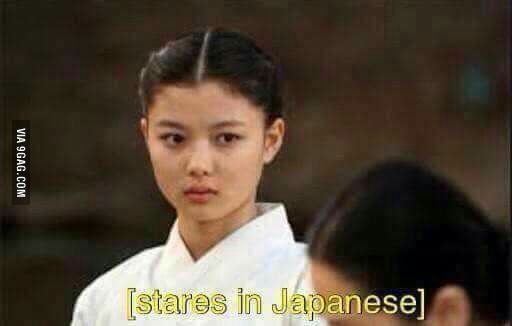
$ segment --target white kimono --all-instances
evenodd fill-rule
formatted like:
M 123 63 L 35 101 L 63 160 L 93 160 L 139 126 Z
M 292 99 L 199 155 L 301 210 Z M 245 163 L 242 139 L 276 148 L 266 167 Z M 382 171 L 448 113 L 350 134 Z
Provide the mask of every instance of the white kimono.
M 295 293 L 307 295 L 312 293 L 306 278 L 306 261 L 305 246 L 294 241 L 292 231 L 288 223 L 284 206 L 280 204 L 256 204 L 260 215 L 229 235 L 195 262 L 180 237 L 176 222 L 172 228 L 166 245 L 143 251 L 99 277 L 82 292 L 75 305 L 71 326 L 169 325 L 324 325 L 316 315 L 313 321 L 304 313 L 275 313 L 270 307 L 274 303 L 279 311 L 282 306 L 283 291 L 287 291 L 288 298 Z M 202 300 L 195 301 L 203 304 L 201 308 L 194 310 L 189 304 L 187 312 L 169 309 L 187 301 L 181 299 L 172 307 L 172 300 L 188 294 L 194 295 L 203 294 Z M 246 305 L 240 303 L 245 294 L 258 294 L 261 313 L 257 313 L 258 299 L 253 296 Z M 143 309 L 149 307 L 149 295 L 154 295 L 150 312 Z M 146 303 L 138 302 L 141 294 L 145 297 Z M 155 293 L 155 288 L 159 291 L 161 301 Z M 214 308 L 212 303 L 215 299 L 218 305 Z M 164 301 L 170 304 L 163 309 Z

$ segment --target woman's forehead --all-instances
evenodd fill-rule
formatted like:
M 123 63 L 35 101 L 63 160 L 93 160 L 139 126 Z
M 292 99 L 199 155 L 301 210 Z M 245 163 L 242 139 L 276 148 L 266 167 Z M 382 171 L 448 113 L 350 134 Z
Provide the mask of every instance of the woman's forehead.
M 187 84 L 169 85 L 160 86 L 155 93 L 155 106 L 159 103 L 168 104 L 164 102 L 171 102 L 176 105 L 182 104 L 183 103 L 191 105 L 227 104 L 242 106 L 243 105 L 247 106 L 252 105 L 248 99 L 240 94 L 234 91 L 224 83 L 219 81 L 210 80 L 191 85 Z
M 161 120 L 169 120 L 185 124 L 191 124 L 200 123 L 207 126 L 223 124 L 228 125 L 254 124 L 258 120 L 262 120 L 264 116 L 263 111 L 244 97 L 228 90 L 220 84 L 216 82 L 204 82 L 194 86 L 164 86 L 157 93 L 154 101 L 150 108 L 149 113 L 157 123 Z

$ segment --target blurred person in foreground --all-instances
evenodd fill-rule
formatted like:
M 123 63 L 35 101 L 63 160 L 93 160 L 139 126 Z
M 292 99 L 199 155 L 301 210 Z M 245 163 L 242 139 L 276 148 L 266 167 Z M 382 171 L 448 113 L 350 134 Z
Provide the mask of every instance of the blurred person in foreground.
M 509 240 L 507 234 L 496 229 L 482 212 L 462 193 L 449 182 L 412 162 L 400 161 L 390 161 L 376 166 L 354 181 L 323 210 L 311 231 L 309 253 L 312 260 L 311 268 L 313 285 L 320 295 L 327 297 L 333 293 L 387 294 L 397 294 L 418 289 L 424 289 L 424 320 L 420 321 L 413 314 L 377 312 L 356 314 L 324 313 L 323 317 L 332 325 L 358 326 L 373 325 L 414 325 L 418 324 L 455 326 L 474 325 L 505 325 L 509 319 L 510 306 L 509 285 Z

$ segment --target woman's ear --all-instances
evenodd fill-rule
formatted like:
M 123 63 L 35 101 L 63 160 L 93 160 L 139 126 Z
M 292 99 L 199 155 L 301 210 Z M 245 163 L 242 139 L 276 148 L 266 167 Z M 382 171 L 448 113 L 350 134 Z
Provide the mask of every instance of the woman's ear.
M 281 118 L 277 118 L 272 124 L 272 125 L 266 128 L 265 133 L 264 150 L 264 154 L 263 158 L 265 163 L 270 163 L 274 158 L 279 151 L 283 142 L 285 131 L 285 121 Z
M 471 302 L 465 290 L 459 286 L 449 285 L 443 287 L 436 291 L 432 302 L 430 311 L 427 317 L 428 325 L 437 326 L 465 326 L 470 325 L 471 319 Z
M 148 132 L 148 122 L 146 117 L 141 117 L 139 123 L 140 130 L 144 138 L 145 143 L 147 144 Z

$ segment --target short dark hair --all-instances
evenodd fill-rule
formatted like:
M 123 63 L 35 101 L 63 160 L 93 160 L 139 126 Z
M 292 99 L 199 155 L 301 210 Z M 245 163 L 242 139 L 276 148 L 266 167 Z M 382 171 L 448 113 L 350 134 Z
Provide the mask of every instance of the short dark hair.
M 281 80 L 281 71 L 272 58 L 259 47 L 255 43 L 250 37 L 239 32 L 220 28 L 209 28 L 189 32 L 168 43 L 158 51 L 151 53 L 149 59 L 141 72 L 139 86 L 139 94 L 144 116 L 150 106 L 159 87 L 166 85 L 176 85 L 193 86 L 204 80 L 218 80 L 225 83 L 232 90 L 244 96 L 254 104 L 263 108 L 267 125 L 283 115 L 283 106 Z
M 324 262 L 366 289 L 425 289 L 425 304 L 427 311 L 437 289 L 449 284 L 462 286 L 468 294 L 475 312 L 482 320 L 499 322 L 508 320 L 509 308 L 509 241 L 507 233 L 496 229 L 481 211 L 474 206 L 466 196 L 447 181 L 415 163 L 406 161 L 391 161 L 376 166 L 355 180 L 321 211 L 309 235 L 310 241 L 309 253 L 312 258 Z

